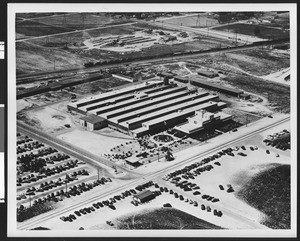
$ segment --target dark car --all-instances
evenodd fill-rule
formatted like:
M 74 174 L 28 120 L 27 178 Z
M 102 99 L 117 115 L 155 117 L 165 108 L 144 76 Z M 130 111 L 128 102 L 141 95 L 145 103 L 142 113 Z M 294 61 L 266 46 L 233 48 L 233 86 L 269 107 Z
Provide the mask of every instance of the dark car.
M 81 216 L 81 213 L 78 211 L 73 212 L 78 216 Z

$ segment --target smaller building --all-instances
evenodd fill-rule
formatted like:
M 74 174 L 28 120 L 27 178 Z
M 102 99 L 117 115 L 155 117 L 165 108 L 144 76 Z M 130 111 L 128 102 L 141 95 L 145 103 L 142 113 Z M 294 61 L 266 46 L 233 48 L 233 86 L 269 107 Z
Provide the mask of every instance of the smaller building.
M 198 70 L 197 73 L 199 75 L 210 78 L 214 78 L 218 76 L 218 74 L 212 71 L 204 70 Z
M 251 96 L 249 94 L 243 93 L 239 95 L 239 98 L 245 100 L 247 100 L 251 98 Z
M 188 83 L 189 82 L 189 78 L 180 76 L 176 75 L 178 76 L 174 76 L 174 80 L 177 81 L 181 82 L 182 83 Z
M 94 115 L 83 116 L 85 117 L 80 118 L 80 122 L 81 126 L 86 127 L 87 127 L 87 130 L 91 131 L 100 129 L 106 127 L 107 127 L 108 123 L 107 120 L 99 116 L 92 114 Z
M 145 190 L 133 196 L 133 199 L 139 202 L 139 203 L 143 203 L 151 200 L 155 198 L 155 195 L 149 190 Z

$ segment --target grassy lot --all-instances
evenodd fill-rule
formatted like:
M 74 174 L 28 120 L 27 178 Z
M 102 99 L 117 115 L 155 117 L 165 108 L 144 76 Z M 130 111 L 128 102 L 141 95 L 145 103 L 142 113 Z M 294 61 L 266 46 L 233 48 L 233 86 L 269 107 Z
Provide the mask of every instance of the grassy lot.
M 258 28 L 260 33 L 257 36 L 261 38 L 272 39 L 278 39 L 285 38 L 289 37 L 289 31 L 284 32 L 283 30 L 276 28 L 267 27 L 260 25 L 256 25 L 237 23 L 239 24 L 234 24 L 225 26 L 215 27 L 214 29 L 216 30 L 232 32 L 236 32 L 242 34 L 253 36 L 255 36 L 254 32 L 255 28 Z
M 203 220 L 197 218 L 191 215 L 174 208 L 160 208 L 153 211 L 149 211 L 141 214 L 135 214 L 137 215 L 117 219 L 118 223 L 117 229 L 177 229 L 223 229 L 220 227 L 212 224 Z
M 266 97 L 270 103 L 274 107 L 274 111 L 286 113 L 290 113 L 290 87 L 279 84 L 265 80 L 261 80 L 261 79 L 249 76 L 246 76 L 238 74 L 231 74 L 226 77 L 223 80 L 247 92 L 254 93 Z
M 16 28 L 16 32 L 20 34 L 23 34 L 27 36 L 40 36 L 54 34 L 61 33 L 65 32 L 72 31 L 72 29 L 63 27 L 49 26 L 42 23 L 40 23 L 36 21 L 25 21 L 17 23 Z
M 121 23 L 122 21 L 123 20 L 119 20 L 115 21 L 112 17 L 107 16 L 106 17 L 104 13 L 74 13 L 72 14 L 62 14 L 59 16 L 45 18 L 39 19 L 37 20 L 41 23 L 48 24 L 53 26 L 57 26 L 70 28 L 75 30 L 80 29 L 94 28 L 96 27 L 105 25 L 113 22 L 117 22 Z
M 46 13 L 40 12 L 35 12 L 37 13 L 31 12 L 33 13 L 16 13 L 16 17 L 28 19 L 31 18 L 43 17 L 50 16 L 57 14 L 61 14 L 59 13 L 49 13 L 51 12 Z
M 186 26 L 193 27 L 201 27 L 214 26 L 219 24 L 217 19 L 209 18 L 207 16 L 199 15 L 199 19 L 198 20 L 198 15 L 191 15 L 193 16 L 188 16 L 177 18 L 173 18 L 165 20 L 162 21 L 165 23 L 169 23 L 173 24 Z
M 263 224 L 271 228 L 276 229 L 290 229 L 290 217 L 291 213 L 290 206 L 290 165 L 277 165 L 272 167 L 266 171 L 260 173 L 255 176 L 247 183 L 245 185 L 243 189 L 237 193 L 237 196 L 243 199 L 252 206 L 265 213 L 269 217 L 263 221 Z

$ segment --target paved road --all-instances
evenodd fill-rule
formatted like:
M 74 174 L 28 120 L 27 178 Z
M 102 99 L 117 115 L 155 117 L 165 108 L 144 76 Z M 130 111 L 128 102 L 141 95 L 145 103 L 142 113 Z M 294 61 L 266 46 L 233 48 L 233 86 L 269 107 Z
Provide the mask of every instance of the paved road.
M 78 159 L 86 162 L 97 168 L 103 169 L 103 165 L 111 168 L 116 167 L 117 169 L 136 177 L 140 175 L 120 165 L 114 163 L 108 160 L 93 154 L 83 149 L 77 147 L 71 144 L 64 141 L 51 136 L 43 132 L 25 124 L 21 122 L 18 122 L 17 127 L 19 131 L 41 142 L 60 150 L 65 153 Z
M 290 120 L 290 117 L 286 117 L 267 126 L 259 128 L 254 131 L 248 133 L 233 140 L 228 141 L 222 144 L 216 146 L 208 151 L 204 153 L 200 153 L 190 158 L 188 158 L 171 166 L 159 171 L 142 176 L 122 185 L 117 188 L 113 190 L 109 190 L 100 194 L 96 194 L 88 200 L 84 200 L 73 205 L 66 207 L 60 208 L 44 214 L 42 214 L 26 221 L 22 222 L 18 227 L 18 229 L 30 229 L 35 227 L 48 220 L 52 218 L 59 217 L 64 214 L 70 213 L 70 212 L 88 205 L 102 198 L 109 197 L 113 196 L 131 188 L 135 187 L 135 186 L 148 181 L 157 179 L 160 180 L 164 175 L 188 164 L 196 161 L 204 157 L 215 153 L 221 149 L 231 146 L 237 145 L 241 142 L 258 134 L 263 131 L 267 130 Z M 242 216 L 238 214 L 233 210 L 226 209 L 225 214 L 230 216 L 235 219 L 246 224 L 255 229 L 262 228 L 267 228 Z
M 218 31 L 214 29 L 206 28 L 195 28 L 169 23 L 167 23 L 163 21 L 159 22 L 158 21 L 154 23 L 154 24 L 159 27 L 174 29 L 178 31 L 183 31 L 196 33 L 221 39 L 224 40 L 232 40 L 241 43 L 251 43 L 260 41 L 264 41 L 267 39 L 262 39 L 257 37 L 248 35 L 238 34 L 222 31 Z

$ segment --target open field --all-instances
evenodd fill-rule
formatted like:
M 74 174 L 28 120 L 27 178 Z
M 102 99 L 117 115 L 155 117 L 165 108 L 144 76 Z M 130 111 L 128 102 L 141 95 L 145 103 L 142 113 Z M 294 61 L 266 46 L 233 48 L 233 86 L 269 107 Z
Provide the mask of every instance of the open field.
M 261 76 L 270 74 L 289 67 L 290 65 L 290 55 L 289 51 L 284 51 L 273 49 L 274 50 L 258 48 L 257 49 L 243 50 L 220 54 L 214 53 L 203 56 L 201 59 L 196 58 L 192 58 L 188 62 L 192 61 L 201 66 L 211 68 L 222 71 L 234 73 L 243 73 L 251 75 Z
M 259 32 L 257 36 L 258 37 L 266 39 L 275 39 L 288 38 L 289 36 L 289 31 L 284 31 L 279 28 L 270 27 L 266 27 L 261 25 L 256 25 L 238 23 L 236 24 L 232 24 L 218 27 L 214 27 L 215 30 L 230 32 L 247 35 L 254 36 L 256 36 L 255 34 L 255 29 L 257 28 Z
M 117 229 L 131 229 L 129 230 L 136 229 L 222 229 L 222 228 L 212 224 L 208 222 L 197 218 L 191 215 L 174 208 L 161 208 L 152 210 L 147 210 L 142 213 L 138 213 L 131 216 L 120 217 L 113 221 L 117 223 Z M 159 220 L 159 222 L 156 221 Z
M 72 29 L 64 27 L 57 26 L 51 26 L 41 23 L 35 21 L 27 20 L 29 21 L 24 21 L 17 23 L 16 27 L 16 31 L 18 34 L 22 34 L 26 36 L 40 36 L 54 34 L 61 33 L 65 32 L 72 31 Z
M 62 14 L 58 16 L 53 16 L 55 17 L 50 16 L 47 18 L 42 18 L 37 20 L 38 22 L 54 26 L 71 28 L 72 30 L 85 29 L 92 28 L 112 23 L 117 21 L 115 20 L 111 17 L 105 15 L 105 13 L 73 13 L 71 14 Z M 122 20 L 118 20 L 118 22 L 123 22 Z
M 28 19 L 33 18 L 46 17 L 58 14 L 62 14 L 60 13 L 50 13 L 44 12 L 46 13 L 42 12 L 34 12 L 30 13 L 26 12 L 28 13 L 17 13 L 16 16 L 17 18 L 21 18 Z
M 265 213 L 267 216 L 263 223 L 267 226 L 271 228 L 278 229 L 289 229 L 291 220 L 290 219 L 291 213 L 290 204 L 291 206 L 290 193 L 290 165 L 271 165 L 270 163 L 269 167 L 253 176 L 244 186 L 237 194 L 238 197 L 244 200 L 252 206 Z M 245 174 L 243 172 L 243 177 Z
M 209 27 L 219 25 L 218 20 L 208 17 L 206 17 L 208 16 L 203 14 L 199 14 L 197 15 L 187 16 L 183 16 L 179 17 L 171 18 L 161 20 L 159 21 L 163 21 L 165 23 L 169 23 L 174 24 L 179 26 L 181 25 L 191 27 Z
M 265 80 L 262 80 L 258 78 L 236 74 L 231 74 L 226 77 L 223 80 L 247 92 L 255 93 L 264 97 L 268 99 L 269 105 L 274 112 L 290 113 L 290 90 L 289 86 L 286 86 Z
M 125 144 L 128 140 L 119 138 L 104 136 L 90 132 L 82 130 L 74 130 L 74 131 L 57 136 L 57 138 L 61 139 L 64 141 L 68 142 L 86 150 L 92 153 L 100 156 L 104 153 L 109 152 L 109 150 L 117 145 Z
M 62 69 L 78 67 L 82 67 L 87 60 L 87 57 L 83 58 L 75 54 L 70 53 L 58 49 L 44 48 L 39 46 L 33 45 L 26 43 L 17 43 L 16 52 L 16 58 L 17 74 L 45 71 L 49 71 L 54 69 L 54 57 L 55 59 L 55 69 Z

